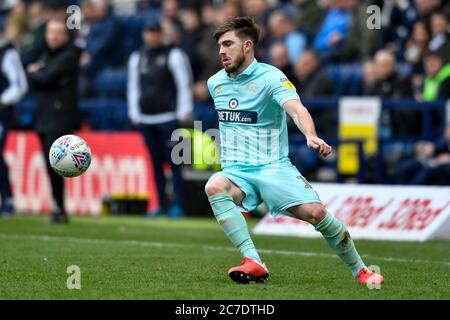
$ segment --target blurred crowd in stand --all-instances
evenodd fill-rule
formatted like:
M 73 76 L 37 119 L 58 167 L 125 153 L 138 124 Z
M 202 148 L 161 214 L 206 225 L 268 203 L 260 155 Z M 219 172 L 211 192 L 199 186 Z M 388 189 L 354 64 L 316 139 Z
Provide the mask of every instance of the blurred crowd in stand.
M 278 66 L 295 85 L 302 100 L 335 99 L 341 96 L 378 96 L 386 100 L 397 100 L 403 107 L 383 111 L 380 120 L 380 127 L 388 127 L 389 134 L 382 138 L 412 138 L 422 135 L 422 109 L 408 109 L 410 102 L 422 103 L 446 101 L 450 96 L 450 2 L 445 0 L 229 0 L 71 0 L 12 0 L 0 2 L 0 13 L 1 38 L 9 40 L 17 51 L 25 69 L 29 73 L 49 50 L 44 36 L 50 20 L 67 18 L 69 5 L 76 5 L 82 15 L 68 18 L 81 23 L 68 32 L 73 43 L 79 49 L 77 90 L 81 103 L 82 125 L 95 129 L 121 130 L 135 128 L 127 115 L 127 88 L 130 56 L 144 46 L 143 29 L 151 21 L 160 21 L 163 43 L 181 49 L 190 65 L 193 106 L 193 119 L 202 120 L 204 130 L 218 126 L 205 81 L 221 68 L 216 44 L 212 36 L 214 29 L 228 18 L 242 15 L 255 17 L 261 29 L 261 37 L 257 52 L 257 60 Z M 428 141 L 415 141 L 387 146 L 388 155 L 395 160 L 387 171 L 392 183 L 450 184 L 450 133 L 444 122 L 444 107 L 432 113 L 432 136 L 426 137 Z M 294 147 L 293 161 L 309 179 L 321 179 L 320 169 L 327 164 L 308 150 Z M 337 111 L 324 108 L 312 108 L 312 113 L 320 135 L 336 138 Z M 13 126 L 26 129 L 35 119 L 17 116 Z M 121 120 L 114 122 L 110 113 L 116 108 Z M 29 94 L 33 95 L 37 89 L 35 84 Z M 295 126 L 290 126 L 292 134 L 296 135 Z M 95 116 L 95 108 L 103 111 Z

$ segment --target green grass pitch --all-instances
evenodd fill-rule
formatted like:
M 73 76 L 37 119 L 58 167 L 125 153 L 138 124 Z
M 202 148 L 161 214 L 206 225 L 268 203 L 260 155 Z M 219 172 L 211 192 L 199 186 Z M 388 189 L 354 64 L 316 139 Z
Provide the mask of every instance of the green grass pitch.
M 225 236 L 214 218 L 186 218 L 175 220 L 160 218 L 151 220 L 140 217 L 74 217 L 69 225 L 51 225 L 47 217 L 21 216 L 0 220 L 0 299 L 234 299 L 450 299 L 450 242 L 415 243 L 409 242 L 356 241 L 357 248 L 368 265 L 379 265 L 387 281 L 378 289 L 371 289 L 357 284 L 344 264 L 334 256 L 323 239 L 306 239 L 290 237 L 254 236 L 254 241 L 271 273 L 269 280 L 262 284 L 239 285 L 232 282 L 227 275 L 228 268 L 241 262 L 241 256 Z M 81 272 L 81 290 L 69 290 L 66 285 L 69 275 L 66 271 L 69 265 L 78 265 Z M 252 228 L 258 220 L 250 218 L 249 224 Z

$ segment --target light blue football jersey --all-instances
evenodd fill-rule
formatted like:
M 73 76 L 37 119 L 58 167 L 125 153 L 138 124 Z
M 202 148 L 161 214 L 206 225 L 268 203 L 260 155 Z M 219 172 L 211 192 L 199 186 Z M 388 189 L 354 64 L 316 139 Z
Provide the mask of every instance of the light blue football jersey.
M 208 79 L 207 83 L 210 94 L 214 101 L 214 106 L 218 113 L 220 136 L 222 169 L 231 168 L 237 168 L 249 166 L 260 166 L 281 161 L 288 161 L 288 137 L 286 119 L 286 113 L 282 107 L 285 102 L 293 99 L 300 100 L 295 88 L 283 72 L 273 66 L 259 62 L 255 59 L 245 70 L 234 79 L 229 76 L 223 69 Z

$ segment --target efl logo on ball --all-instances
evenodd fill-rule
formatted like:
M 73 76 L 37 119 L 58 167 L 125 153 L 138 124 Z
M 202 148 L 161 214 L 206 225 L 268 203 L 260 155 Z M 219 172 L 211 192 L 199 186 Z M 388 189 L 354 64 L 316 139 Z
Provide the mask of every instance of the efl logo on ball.
M 51 147 L 49 154 L 49 161 L 52 168 L 60 175 L 64 177 L 76 177 L 82 174 L 89 168 L 91 161 L 91 151 L 87 143 L 81 138 L 75 135 L 65 135 L 55 140 Z

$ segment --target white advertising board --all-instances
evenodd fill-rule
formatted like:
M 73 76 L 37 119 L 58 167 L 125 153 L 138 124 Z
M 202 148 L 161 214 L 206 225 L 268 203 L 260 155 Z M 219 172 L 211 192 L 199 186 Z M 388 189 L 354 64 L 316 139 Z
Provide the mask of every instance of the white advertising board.
M 425 241 L 436 239 L 443 239 L 450 240 L 450 187 L 373 185 L 352 185 L 342 184 L 312 183 L 327 209 L 346 225 L 354 239 Z M 313 226 L 307 223 L 281 214 L 274 218 L 268 213 L 253 229 L 253 234 L 284 235 L 306 237 L 321 237 L 321 233 L 316 232 Z

